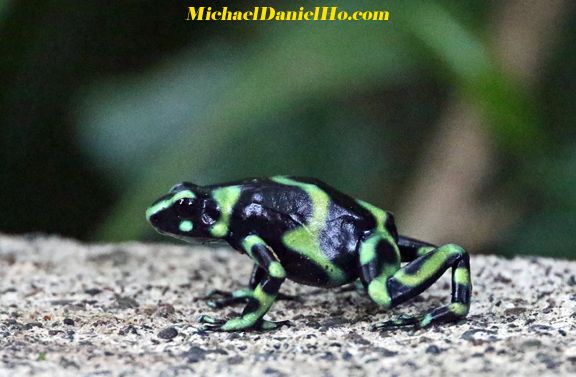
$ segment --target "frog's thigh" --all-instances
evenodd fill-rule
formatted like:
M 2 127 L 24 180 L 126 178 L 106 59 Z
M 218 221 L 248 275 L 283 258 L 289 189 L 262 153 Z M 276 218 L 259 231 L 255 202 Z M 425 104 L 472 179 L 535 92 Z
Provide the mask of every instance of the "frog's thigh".
M 360 278 L 364 286 L 372 299 L 379 304 L 386 307 L 390 307 L 390 300 L 384 287 L 379 287 L 380 281 L 384 282 L 396 272 L 400 267 L 400 256 L 398 248 L 392 239 L 384 233 L 377 233 L 370 236 L 359 244 L 360 271 Z
M 402 262 L 411 262 L 420 256 L 425 255 L 438 247 L 434 245 L 426 242 L 403 236 L 399 236 L 397 243 L 400 253 Z

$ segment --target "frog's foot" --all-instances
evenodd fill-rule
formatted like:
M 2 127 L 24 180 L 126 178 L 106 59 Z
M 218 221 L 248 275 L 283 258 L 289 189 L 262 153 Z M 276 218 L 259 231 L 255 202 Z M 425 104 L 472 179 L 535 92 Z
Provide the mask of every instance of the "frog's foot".
M 357 280 L 350 284 L 348 284 L 339 288 L 338 288 L 337 292 L 341 293 L 354 291 L 360 295 L 363 296 L 367 295 L 367 291 L 360 279 L 357 279 Z
M 202 331 L 224 332 L 239 331 L 268 331 L 277 329 L 283 326 L 289 326 L 292 324 L 288 321 L 279 321 L 275 322 L 262 319 L 255 321 L 249 316 L 238 317 L 227 320 L 219 319 L 206 315 L 202 315 L 198 320 L 203 324 Z
M 469 306 L 461 303 L 453 303 L 438 308 L 426 314 L 418 316 L 401 316 L 395 320 L 387 321 L 373 325 L 372 330 L 383 330 L 385 331 L 408 327 L 415 330 L 425 328 L 439 323 L 454 322 L 464 319 L 469 310 Z
M 253 290 L 248 288 L 244 288 L 246 289 L 241 289 L 230 292 L 216 289 L 211 291 L 203 298 L 209 300 L 206 304 L 212 308 L 218 309 L 242 303 L 246 303 L 248 299 L 253 297 Z M 279 293 L 276 298 L 278 300 L 297 300 L 299 296 L 295 296 Z

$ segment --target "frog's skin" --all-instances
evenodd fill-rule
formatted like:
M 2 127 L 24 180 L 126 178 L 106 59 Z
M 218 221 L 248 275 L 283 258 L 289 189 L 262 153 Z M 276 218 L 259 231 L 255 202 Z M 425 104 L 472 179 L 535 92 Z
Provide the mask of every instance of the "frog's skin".
M 184 182 L 173 187 L 168 193 L 157 200 L 146 212 L 147 220 L 160 232 L 183 240 L 210 239 L 224 240 L 241 253 L 246 254 L 255 264 L 247 289 L 226 294 L 224 299 L 213 303 L 214 308 L 247 301 L 242 315 L 225 321 L 206 316 L 200 317 L 205 329 L 223 331 L 252 330 L 271 330 L 287 323 L 269 321 L 262 319 L 279 295 L 280 285 L 287 279 L 303 284 L 327 288 L 341 286 L 359 280 L 372 301 L 387 309 L 392 308 L 418 295 L 434 283 L 448 268 L 452 268 L 452 286 L 451 303 L 415 317 L 403 316 L 396 320 L 375 324 L 374 329 L 388 329 L 401 326 L 426 327 L 436 323 L 457 321 L 465 317 L 469 310 L 472 289 L 468 254 L 459 245 L 449 244 L 440 247 L 398 235 L 392 215 L 364 201 L 356 200 L 313 178 L 278 176 L 270 178 L 259 178 L 208 186 L 200 186 Z

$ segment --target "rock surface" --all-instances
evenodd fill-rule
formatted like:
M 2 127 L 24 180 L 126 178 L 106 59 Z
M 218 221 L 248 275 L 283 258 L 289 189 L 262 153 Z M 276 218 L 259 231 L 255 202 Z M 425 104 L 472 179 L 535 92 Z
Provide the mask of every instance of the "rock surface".
M 84 245 L 71 240 L 42 236 L 14 237 L 0 236 L 0 376 L 183 376 L 254 375 L 277 376 L 443 376 L 506 375 L 530 376 L 576 375 L 576 262 L 538 258 L 518 258 L 509 260 L 493 256 L 472 256 L 474 288 L 472 309 L 466 322 L 413 332 L 402 330 L 381 333 L 369 331 L 371 323 L 390 319 L 402 313 L 421 312 L 447 302 L 449 295 L 449 274 L 419 297 L 389 312 L 381 311 L 366 298 L 354 292 L 323 290 L 286 283 L 282 292 L 301 295 L 301 301 L 280 301 L 275 304 L 268 317 L 275 320 L 290 319 L 294 326 L 269 333 L 199 333 L 196 321 L 200 314 L 228 317 L 243 308 L 210 309 L 202 297 L 213 288 L 229 290 L 244 286 L 252 266 L 245 257 L 228 250 L 158 244 Z

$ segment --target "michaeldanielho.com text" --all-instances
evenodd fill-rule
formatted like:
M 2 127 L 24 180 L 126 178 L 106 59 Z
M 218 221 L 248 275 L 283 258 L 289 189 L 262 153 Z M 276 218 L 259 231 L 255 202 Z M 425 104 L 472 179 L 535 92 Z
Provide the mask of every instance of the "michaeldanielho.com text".
M 264 6 L 262 7 L 255 7 L 250 10 L 231 10 L 227 7 L 215 9 L 211 7 L 189 7 L 186 20 L 189 21 L 389 21 L 390 13 L 385 10 L 359 11 L 347 11 L 335 6 L 329 7 L 313 7 L 308 9 L 301 7 L 296 10 L 278 10 L 273 7 Z

